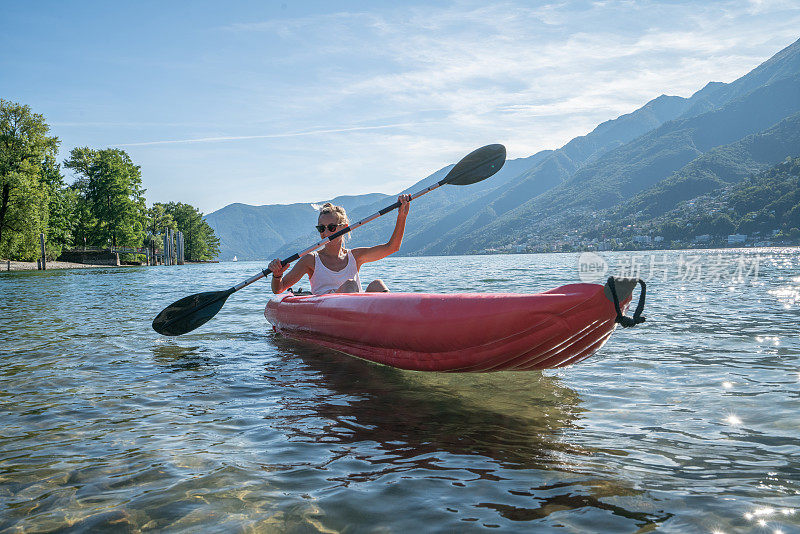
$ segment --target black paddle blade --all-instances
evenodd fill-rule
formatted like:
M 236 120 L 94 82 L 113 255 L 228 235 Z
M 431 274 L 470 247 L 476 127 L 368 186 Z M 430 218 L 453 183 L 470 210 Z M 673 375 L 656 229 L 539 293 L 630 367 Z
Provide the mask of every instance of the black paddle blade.
M 155 331 L 161 334 L 169 336 L 177 336 L 194 330 L 208 321 L 218 313 L 228 297 L 234 291 L 230 289 L 224 291 L 206 292 L 195 294 L 178 300 L 160 312 L 153 321 L 152 326 Z
M 477 149 L 466 156 L 454 166 L 454 167 L 441 182 L 456 185 L 469 185 L 483 180 L 493 175 L 501 169 L 505 162 L 506 156 L 506 148 L 501 144 L 492 144 Z

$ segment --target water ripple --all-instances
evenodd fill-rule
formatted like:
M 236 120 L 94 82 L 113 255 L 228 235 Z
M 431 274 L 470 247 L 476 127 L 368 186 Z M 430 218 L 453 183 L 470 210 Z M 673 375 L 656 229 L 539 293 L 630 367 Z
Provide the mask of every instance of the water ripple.
M 128 530 L 310 532 L 430 530 L 440 532 L 559 530 L 578 532 L 725 532 L 800 531 L 800 425 L 800 339 L 797 331 L 800 270 L 796 250 L 762 250 L 758 279 L 742 282 L 649 280 L 646 325 L 617 332 L 599 353 L 580 365 L 548 372 L 453 375 L 407 372 L 375 365 L 275 336 L 262 317 L 267 284 L 238 292 L 212 322 L 186 336 L 166 339 L 150 331 L 149 321 L 165 305 L 191 292 L 228 287 L 264 267 L 255 263 L 0 274 L 0 514 L 0 531 L 113 531 Z M 577 254 L 390 259 L 364 267 L 363 277 L 380 277 L 398 291 L 540 291 L 577 280 Z M 683 253 L 737 261 L 742 251 L 672 252 L 660 259 L 675 264 Z M 608 254 L 610 265 L 621 264 L 623 253 Z

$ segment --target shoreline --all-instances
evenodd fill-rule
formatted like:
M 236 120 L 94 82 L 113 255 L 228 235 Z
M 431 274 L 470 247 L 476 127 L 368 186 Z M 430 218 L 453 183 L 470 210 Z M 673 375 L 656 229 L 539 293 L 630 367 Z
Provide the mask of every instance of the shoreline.
M 117 265 L 89 264 L 85 264 L 72 262 L 58 261 L 53 260 L 46 263 L 46 270 L 58 270 L 88 268 L 113 268 L 120 267 L 124 268 L 131 267 L 148 267 L 148 265 L 131 265 L 127 264 Z M 10 260 L 0 260 L 0 273 L 4 272 L 23 271 L 34 271 L 39 270 L 36 261 L 32 262 L 27 262 Z M 185 265 L 189 265 L 209 263 L 220 263 L 218 262 L 185 262 Z
M 760 250 L 773 250 L 800 249 L 800 245 L 772 245 L 757 247 L 750 246 L 728 247 L 698 247 L 663 249 L 650 248 L 632 249 L 619 249 L 599 251 L 595 250 L 586 250 L 542 252 L 503 252 L 462 254 L 466 256 L 492 256 L 515 255 L 564 254 L 578 254 L 589 252 L 601 255 L 608 253 L 627 253 L 684 252 L 693 252 L 715 250 L 733 252 L 751 253 Z M 47 270 L 55 270 L 89 268 L 132 267 L 138 267 L 139 265 L 118 265 L 87 264 L 59 261 L 47 261 Z M 28 262 L 0 259 L 0 272 L 38 270 L 36 261 Z M 228 263 L 234 263 L 229 261 L 211 260 L 194 262 L 187 261 L 184 265 L 192 265 Z M 450 255 L 442 255 L 422 256 L 398 254 L 397 258 L 447 257 Z M 267 260 L 238 260 L 242 262 L 262 262 Z M 145 267 L 149 265 L 140 265 Z
M 18 261 L 0 260 L 0 272 L 38 270 L 37 262 L 26 262 Z M 84 268 L 117 267 L 112 265 L 86 264 L 58 261 L 48 261 L 46 264 L 46 270 L 54 270 L 71 269 Z

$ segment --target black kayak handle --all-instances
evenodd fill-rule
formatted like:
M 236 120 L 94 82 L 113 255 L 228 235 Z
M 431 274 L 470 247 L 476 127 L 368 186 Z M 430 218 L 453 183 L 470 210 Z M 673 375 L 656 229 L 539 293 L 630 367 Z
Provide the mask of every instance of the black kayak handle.
M 646 321 L 646 317 L 641 315 L 644 308 L 646 296 L 646 285 L 643 279 L 637 279 L 637 283 L 641 285 L 641 290 L 636 309 L 632 317 L 624 316 L 621 310 L 615 284 L 615 279 L 612 275 L 607 281 L 613 300 L 617 316 L 614 321 L 624 327 L 631 327 Z

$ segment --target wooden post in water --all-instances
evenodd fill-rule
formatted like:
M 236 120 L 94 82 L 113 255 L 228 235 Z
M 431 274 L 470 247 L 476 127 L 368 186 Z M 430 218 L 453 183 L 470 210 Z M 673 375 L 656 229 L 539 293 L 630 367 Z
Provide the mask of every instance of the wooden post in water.
M 168 264 L 169 266 L 168 259 L 168 234 L 169 230 L 165 229 L 164 233 L 163 254 L 163 265 L 167 266 Z
M 46 270 L 46 257 L 45 242 L 45 238 L 44 233 L 40 233 L 41 255 L 41 266 L 42 270 Z
M 178 254 L 177 261 L 178 265 L 184 265 L 185 261 L 184 260 L 184 235 L 182 231 L 178 231 L 177 235 L 178 239 Z

